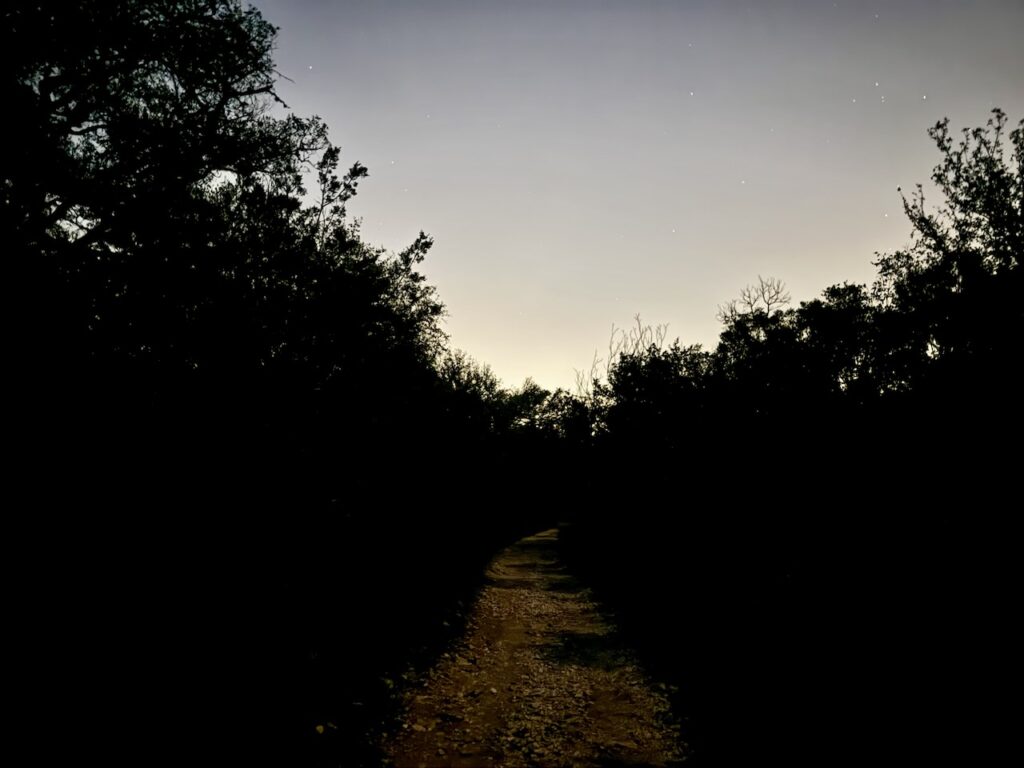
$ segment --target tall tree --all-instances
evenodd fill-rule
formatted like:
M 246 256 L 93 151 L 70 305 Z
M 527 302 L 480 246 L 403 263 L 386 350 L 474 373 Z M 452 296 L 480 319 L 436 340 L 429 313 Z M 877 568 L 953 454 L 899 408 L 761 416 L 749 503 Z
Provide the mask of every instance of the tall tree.
M 325 436 L 343 422 L 345 442 L 386 442 L 391 428 L 422 435 L 426 409 L 416 407 L 436 386 L 433 364 L 445 339 L 437 324 L 443 308 L 417 268 L 432 244 L 424 234 L 398 255 L 362 243 L 357 225 L 346 218 L 346 204 L 368 172 L 358 163 L 342 174 L 338 149 L 329 144 L 323 122 L 289 113 L 274 90 L 277 77 L 272 58 L 276 30 L 254 9 L 234 0 L 80 1 L 72 3 L 14 2 L 3 11 L 4 100 L 14 108 L 14 140 L 19 149 L 5 167 L 2 216 L 5 238 L 12 247 L 26 298 L 24 339 L 32 354 L 19 369 L 32 378 L 36 407 L 75 399 L 63 415 L 109 410 L 130 423 L 171 401 L 185 401 L 168 412 L 169 425 L 177 430 L 177 413 L 207 401 L 193 421 L 234 412 L 235 426 L 276 423 L 271 433 L 313 431 L 317 445 L 338 444 Z M 318 187 L 313 204 L 306 204 L 303 175 L 312 172 Z
M 1009 134 L 1009 147 L 1004 146 L 1008 124 L 1006 114 L 997 108 L 985 126 L 964 130 L 956 141 L 945 118 L 928 131 L 943 157 L 932 173 L 932 180 L 943 199 L 935 209 L 928 207 L 921 184 L 903 203 L 914 230 L 910 247 L 880 257 L 876 294 L 887 311 L 881 320 L 891 348 L 890 361 L 901 368 L 896 374 L 908 386 L 941 397 L 967 389 L 975 394 L 969 400 L 1001 394 L 1000 401 L 1013 397 L 1011 368 L 1019 354 L 1023 320 L 1021 263 L 1024 252 L 1024 119 Z
M 200 286 L 213 280 L 221 266 L 211 253 L 219 216 L 209 192 L 224 180 L 259 179 L 278 194 L 301 194 L 300 173 L 313 154 L 326 147 L 326 129 L 317 118 L 273 117 L 267 107 L 276 99 L 271 54 L 276 30 L 255 11 L 231 0 L 186 0 L 152 3 L 128 0 L 107 3 L 83 0 L 74 3 L 16 2 L 5 7 L 2 46 L 5 58 L 4 99 L 16 115 L 13 140 L 19 150 L 5 167 L 3 213 L 5 233 L 26 273 L 34 323 L 50 361 L 86 358 L 146 359 L 159 365 L 177 342 L 166 334 L 201 303 Z

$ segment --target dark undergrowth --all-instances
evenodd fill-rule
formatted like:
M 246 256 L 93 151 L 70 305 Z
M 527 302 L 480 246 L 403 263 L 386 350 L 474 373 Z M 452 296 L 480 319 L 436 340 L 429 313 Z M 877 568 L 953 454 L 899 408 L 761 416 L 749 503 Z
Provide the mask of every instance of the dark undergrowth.
M 996 491 L 945 482 L 925 494 L 900 485 L 850 484 L 842 494 L 822 476 L 710 472 L 692 477 L 695 488 L 685 503 L 642 491 L 615 495 L 607 513 L 596 508 L 567 524 L 561 537 L 566 558 L 617 615 L 627 635 L 655 676 L 678 688 L 674 700 L 696 766 L 777 764 L 793 766 L 910 763 L 966 764 L 997 754 L 1011 730 L 1000 692 L 1014 645 L 1011 612 L 1020 571 L 1013 553 L 1013 526 Z M 698 491 L 702 487 L 748 489 L 747 499 L 772 479 L 787 490 L 761 504 L 719 503 Z M 629 509 L 628 522 L 610 509 Z

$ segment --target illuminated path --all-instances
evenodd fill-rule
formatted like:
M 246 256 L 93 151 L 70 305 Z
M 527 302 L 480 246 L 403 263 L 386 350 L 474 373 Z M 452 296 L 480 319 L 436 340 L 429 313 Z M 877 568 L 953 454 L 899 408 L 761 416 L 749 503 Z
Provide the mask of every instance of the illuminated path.
M 557 554 L 557 531 L 552 530 L 521 540 L 498 555 L 487 570 L 487 582 L 473 608 L 464 637 L 427 675 L 422 685 L 406 693 L 406 712 L 397 733 L 384 743 L 385 751 L 396 766 L 589 766 L 637 765 L 666 766 L 680 762 L 685 754 L 671 717 L 667 698 L 640 669 L 633 653 L 622 645 L 608 617 L 601 614 L 589 594 L 566 571 Z

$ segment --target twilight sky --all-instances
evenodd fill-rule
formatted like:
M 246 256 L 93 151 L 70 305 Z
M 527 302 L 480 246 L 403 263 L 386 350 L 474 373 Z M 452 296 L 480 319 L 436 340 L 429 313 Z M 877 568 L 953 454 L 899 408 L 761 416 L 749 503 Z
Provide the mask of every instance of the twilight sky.
M 595 350 L 606 348 L 612 324 L 627 325 L 638 312 L 647 323 L 669 323 L 669 337 L 713 347 L 719 332 L 715 309 L 760 275 L 783 278 L 796 301 L 813 298 L 830 283 L 873 281 L 873 254 L 906 244 L 910 232 L 896 188 L 926 181 L 938 158 L 925 130 L 946 115 L 956 129 L 983 124 L 993 106 L 1002 106 L 1014 124 L 1024 115 L 1024 0 L 878 0 L 874 2 L 783 0 L 259 0 L 254 4 L 281 30 L 277 55 L 281 96 L 300 114 L 320 114 L 347 164 L 359 160 L 371 170 L 349 212 L 362 219 L 365 240 L 398 250 L 423 229 L 437 241 L 422 269 L 446 303 L 452 345 L 491 365 L 506 384 L 517 386 L 529 375 L 545 387 L 573 386 L 575 368 L 588 369 Z

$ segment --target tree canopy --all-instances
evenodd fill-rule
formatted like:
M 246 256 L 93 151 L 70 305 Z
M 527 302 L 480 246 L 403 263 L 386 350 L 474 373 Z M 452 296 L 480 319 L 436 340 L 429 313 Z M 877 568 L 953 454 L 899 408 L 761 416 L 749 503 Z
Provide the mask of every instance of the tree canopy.
M 96 618 L 95 595 L 126 595 L 105 620 L 115 648 L 142 610 L 177 612 L 183 626 L 214 643 L 231 636 L 231 654 L 277 625 L 286 646 L 254 650 L 241 678 L 272 660 L 291 682 L 324 657 L 334 666 L 321 691 L 335 723 L 351 722 L 355 740 L 366 735 L 352 708 L 378 686 L 401 646 L 438 624 L 439 603 L 462 590 L 496 544 L 569 510 L 579 520 L 597 508 L 639 510 L 639 492 L 685 472 L 729 489 L 740 477 L 767 505 L 785 498 L 775 477 L 803 475 L 821 494 L 856 488 L 867 464 L 910 477 L 910 463 L 945 453 L 954 472 L 931 471 L 924 492 L 955 481 L 965 488 L 993 466 L 986 461 L 1022 423 L 1017 367 L 1024 325 L 1020 266 L 1024 243 L 1024 120 L 1011 130 L 1003 111 L 956 138 L 944 119 L 929 131 L 942 157 L 931 177 L 941 205 L 929 208 L 921 186 L 903 200 L 914 234 L 908 247 L 877 257 L 878 281 L 872 286 L 843 283 L 795 306 L 781 279 L 760 278 L 721 309 L 722 333 L 713 350 L 668 341 L 664 326 L 614 331 L 601 376 L 598 361 L 575 395 L 531 382 L 505 389 L 489 367 L 448 346 L 440 298 L 420 270 L 433 242 L 423 233 L 397 254 L 367 243 L 347 208 L 370 172 L 356 161 L 346 167 L 320 118 L 296 116 L 278 97 L 273 59 L 276 30 L 258 11 L 235 0 L 12 0 L 1 11 L 2 98 L 11 113 L 0 216 L 19 309 L 14 377 L 24 383 L 14 404 L 31 424 L 28 449 L 40 505 L 75 521 L 23 540 L 45 543 L 31 570 L 50 573 L 68 599 L 55 637 L 78 637 Z M 633 541 L 663 539 L 661 553 L 672 556 L 674 517 L 630 519 Z M 205 646 L 191 657 L 201 674 L 230 654 Z M 253 632 L 238 631 L 227 606 L 253 607 Z M 399 596 L 379 578 L 385 566 L 405 579 Z M 152 640 L 140 645 L 151 657 L 183 659 Z M 347 609 L 364 621 L 360 638 L 349 637 Z M 697 503 L 688 503 L 689 520 L 711 519 Z
M 944 444 L 952 455 L 964 455 L 956 434 L 1020 422 L 1015 366 L 1024 329 L 1020 266 L 1024 227 L 1021 200 L 1024 178 L 1024 120 L 1008 134 L 1007 116 L 997 108 L 985 126 L 964 130 L 956 141 L 945 119 L 928 131 L 941 155 L 931 180 L 943 199 L 935 209 L 927 206 L 922 185 L 903 201 L 914 234 L 908 247 L 877 257 L 878 279 L 873 287 L 846 283 L 827 288 L 820 297 L 791 307 L 785 285 L 777 278 L 761 278 L 718 311 L 723 329 L 715 350 L 647 343 L 610 357 L 606 384 L 581 388 L 581 396 L 591 401 L 599 443 L 619 447 L 614 455 L 646 455 L 667 445 L 698 454 L 715 445 L 707 456 L 721 457 L 729 447 L 756 443 L 777 448 L 764 451 L 760 458 L 785 463 L 794 451 L 806 450 L 805 436 L 823 422 L 830 428 L 813 439 L 843 453 L 877 450 L 895 443 L 877 441 L 882 433 L 917 438 L 929 452 Z
M 356 162 L 345 173 L 321 119 L 292 114 L 277 95 L 272 53 L 277 30 L 255 10 L 232 0 L 83 2 L 69 4 L 15 2 L 4 10 L 5 96 L 17 115 L 13 145 L 18 146 L 5 170 L 3 212 L 6 233 L 25 278 L 28 362 L 23 368 L 35 388 L 51 392 L 50 401 L 100 399 L 110 405 L 109 424 L 152 418 L 208 425 L 211 410 L 243 430 L 291 436 L 297 451 L 313 454 L 346 446 L 381 447 L 399 435 L 418 435 L 443 412 L 431 403 L 440 384 L 434 363 L 443 349 L 442 304 L 417 269 L 432 244 L 426 234 L 395 255 L 366 244 L 345 209 L 368 170 Z M 306 176 L 316 179 L 312 194 L 303 187 Z

